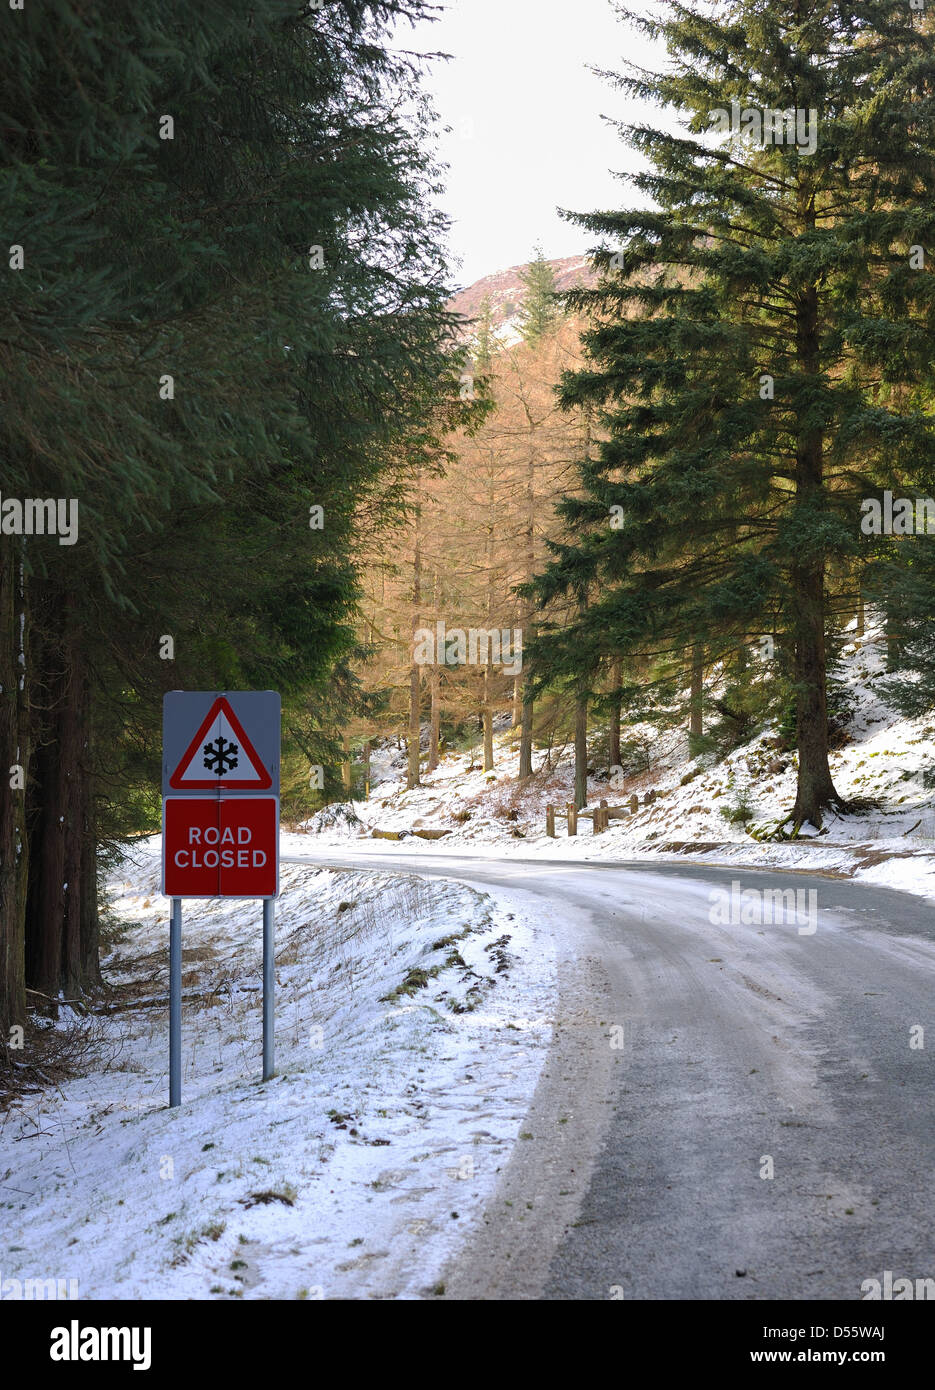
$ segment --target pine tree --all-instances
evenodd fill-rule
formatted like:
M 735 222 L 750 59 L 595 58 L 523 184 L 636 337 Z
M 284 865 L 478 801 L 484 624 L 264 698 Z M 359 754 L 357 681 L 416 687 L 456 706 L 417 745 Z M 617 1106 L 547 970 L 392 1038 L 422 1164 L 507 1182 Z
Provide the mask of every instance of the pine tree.
M 605 437 L 596 462 L 580 468 L 585 497 L 568 499 L 562 511 L 573 533 L 538 584 L 542 602 L 593 583 L 599 596 L 570 629 L 544 639 L 541 658 L 560 677 L 628 651 L 682 667 L 685 652 L 704 642 L 706 665 L 730 659 L 762 633 L 777 633 L 774 681 L 786 679 L 794 702 L 799 777 L 791 833 L 841 804 L 828 761 L 826 640 L 835 615 L 828 588 L 829 565 L 844 571 L 860 562 L 859 500 L 886 478 L 906 477 L 935 451 L 932 418 L 906 390 L 932 376 L 933 280 L 911 248 L 933 245 L 935 218 L 926 192 L 935 174 L 935 53 L 912 11 L 872 0 L 852 12 L 806 0 L 780 11 L 765 0 L 741 0 L 713 14 L 696 4 L 677 8 L 660 21 L 628 14 L 629 21 L 668 46 L 673 70 L 659 76 L 636 71 L 615 79 L 620 88 L 680 111 L 685 129 L 678 134 L 639 125 L 625 136 L 652 164 L 630 180 L 659 209 L 580 215 L 575 220 L 606 240 L 596 259 L 605 274 L 597 289 L 572 292 L 567 301 L 594 316 L 585 340 L 591 362 L 563 383 L 567 406 L 596 405 Z
M 489 372 L 491 367 L 495 345 L 495 338 L 492 323 L 492 307 L 489 295 L 485 295 L 481 303 L 476 330 L 474 352 L 474 363 L 478 372 L 485 374 Z
M 549 331 L 560 316 L 560 310 L 556 295 L 554 272 L 551 265 L 544 257 L 541 246 L 536 246 L 534 260 L 519 274 L 525 290 L 519 317 L 519 328 L 525 342 L 531 346 L 536 345 Z
M 28 776 L 13 813 L 0 816 L 0 1025 L 21 1012 L 24 956 L 27 982 L 48 995 L 90 987 L 97 980 L 97 848 L 103 841 L 158 824 L 160 697 L 165 688 L 279 687 L 299 746 L 325 682 L 355 650 L 356 571 L 351 552 L 362 514 L 382 503 L 401 458 L 437 449 L 439 395 L 455 397 L 441 219 L 426 199 L 436 177 L 425 137 L 432 115 L 420 100 L 414 60 L 391 52 L 386 32 L 395 15 L 422 13 L 423 0 L 394 5 L 343 0 L 304 14 L 285 0 L 243 0 L 196 10 L 178 0 L 147 8 L 122 0 L 90 16 L 76 0 L 52 0 L 5 19 L 20 26 L 0 56 L 0 205 L 10 241 L 23 245 L 26 266 L 0 280 L 3 497 L 76 497 L 79 505 L 79 543 L 60 548 L 53 538 L 0 535 L 0 642 L 15 658 L 24 632 L 26 719 L 4 665 L 0 733 L 5 768 L 24 761 Z M 324 526 L 310 528 L 311 507 L 322 507 Z M 164 637 L 172 638 L 174 660 L 159 656 Z M 10 851 L 25 836 L 13 874 Z

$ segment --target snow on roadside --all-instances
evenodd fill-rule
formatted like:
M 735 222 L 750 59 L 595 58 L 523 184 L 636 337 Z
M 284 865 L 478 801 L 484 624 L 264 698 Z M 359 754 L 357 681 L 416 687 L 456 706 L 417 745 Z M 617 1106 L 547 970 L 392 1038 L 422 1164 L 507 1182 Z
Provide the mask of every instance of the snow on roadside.
M 159 837 L 136 846 L 111 887 L 113 914 L 123 926 L 119 942 L 104 960 L 104 974 L 114 987 L 105 1021 L 105 1067 L 0 1111 L 0 1279 L 78 1279 L 78 1298 L 189 1298 L 418 1297 L 432 1294 L 436 1276 L 487 1199 L 520 1129 L 551 1035 L 555 953 L 549 936 L 516 904 L 457 883 L 378 873 L 346 874 L 284 864 L 276 934 L 277 1017 L 275 1078 L 261 1083 L 261 916 L 259 903 L 216 900 L 184 903 L 183 1105 L 167 1110 L 167 901 L 159 895 Z
M 637 813 L 611 822 L 608 831 L 594 838 L 590 819 L 580 818 L 577 838 L 567 838 L 563 808 L 572 795 L 573 748 L 554 747 L 549 758 L 537 749 L 534 779 L 522 786 L 518 781 L 518 738 L 507 731 L 497 739 L 495 769 L 485 774 L 471 753 L 446 756 L 418 789 L 406 790 L 404 754 L 382 749 L 381 774 L 368 801 L 353 803 L 361 824 L 355 848 L 369 847 L 377 858 L 381 844 L 395 855 L 462 854 L 558 859 L 643 860 L 678 857 L 712 863 L 840 874 L 935 898 L 935 731 L 932 717 L 903 719 L 885 703 L 879 683 L 885 672 L 885 641 L 877 626 L 858 637 L 852 625 L 840 667 L 853 704 L 845 743 L 830 754 L 833 778 L 842 796 L 867 798 L 876 804 L 860 814 L 829 816 L 825 833 L 787 842 L 758 839 L 748 832 L 776 824 L 795 802 L 796 756 L 780 749 L 768 730 L 719 761 L 691 758 L 684 729 L 657 730 L 648 723 L 624 729 L 624 766 L 615 771 L 601 766 L 600 752 L 594 751 L 588 785 L 589 807 L 603 798 L 611 805 L 627 805 L 634 794 L 640 800 Z M 545 836 L 546 804 L 556 806 L 556 839 Z M 432 847 L 413 833 L 422 830 L 448 832 Z M 324 825 L 316 836 L 317 849 L 339 841 Z M 373 840 L 373 831 L 404 835 L 401 840 Z M 296 835 L 293 852 L 303 852 Z

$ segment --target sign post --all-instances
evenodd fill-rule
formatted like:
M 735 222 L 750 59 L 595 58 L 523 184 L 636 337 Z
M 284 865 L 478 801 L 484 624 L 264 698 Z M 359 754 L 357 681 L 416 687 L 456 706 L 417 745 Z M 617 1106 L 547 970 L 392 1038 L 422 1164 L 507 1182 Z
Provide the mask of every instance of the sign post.
M 182 898 L 263 898 L 263 1080 L 272 1078 L 274 1066 L 274 941 L 275 899 L 279 891 L 279 808 L 280 698 L 277 692 L 173 692 L 165 694 L 163 708 L 163 894 L 171 899 L 170 938 L 170 1108 L 181 1104 L 181 1058 Z
M 263 908 L 263 1081 L 271 1079 L 274 1071 L 274 991 L 275 987 L 274 966 L 274 941 L 275 899 L 264 899 Z
M 170 1108 L 180 1106 L 181 1100 L 181 930 L 182 911 L 180 898 L 173 898 L 171 903 L 170 936 Z

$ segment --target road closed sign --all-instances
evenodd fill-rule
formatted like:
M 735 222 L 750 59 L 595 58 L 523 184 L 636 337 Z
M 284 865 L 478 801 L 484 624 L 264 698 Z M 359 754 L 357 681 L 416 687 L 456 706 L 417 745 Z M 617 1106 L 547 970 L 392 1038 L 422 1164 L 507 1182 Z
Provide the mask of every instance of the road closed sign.
M 220 692 L 176 692 L 166 694 L 163 707 L 163 893 L 169 897 L 274 897 L 278 895 L 280 696 L 274 691 Z
M 171 899 L 169 950 L 169 1108 L 182 1104 L 182 900 L 186 898 L 259 898 L 263 899 L 263 1080 L 274 1075 L 275 901 L 279 891 L 279 779 L 281 711 L 279 694 L 273 691 L 209 692 L 168 692 L 163 699 L 163 817 L 162 892 Z
M 278 801 L 273 797 L 182 798 L 166 798 L 164 806 L 163 892 L 170 897 L 272 897 L 278 894 Z

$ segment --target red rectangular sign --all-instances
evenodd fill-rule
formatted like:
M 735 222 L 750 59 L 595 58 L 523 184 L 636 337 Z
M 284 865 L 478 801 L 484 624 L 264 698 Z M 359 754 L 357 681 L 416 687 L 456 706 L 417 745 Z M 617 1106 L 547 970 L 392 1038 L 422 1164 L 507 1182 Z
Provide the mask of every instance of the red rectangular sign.
M 164 805 L 163 865 L 163 893 L 169 897 L 275 897 L 278 892 L 278 799 L 274 797 L 166 798 Z

